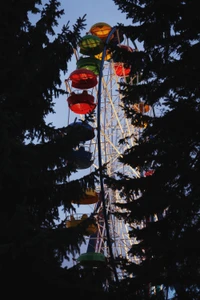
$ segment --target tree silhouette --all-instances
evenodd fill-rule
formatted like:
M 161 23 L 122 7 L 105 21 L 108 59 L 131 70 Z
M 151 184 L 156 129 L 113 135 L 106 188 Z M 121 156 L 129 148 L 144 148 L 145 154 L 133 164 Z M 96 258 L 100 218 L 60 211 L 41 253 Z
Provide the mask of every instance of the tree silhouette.
M 55 291 L 57 296 L 67 292 L 73 291 L 75 296 L 79 296 L 82 290 L 77 290 L 77 283 L 80 277 L 78 273 L 62 268 L 63 259 L 68 259 L 70 254 L 79 251 L 81 243 L 84 242 L 84 231 L 66 228 L 65 222 L 61 222 L 59 218 L 59 207 L 63 206 L 65 212 L 72 208 L 71 199 L 79 199 L 85 192 L 88 187 L 92 188 L 97 178 L 95 172 L 80 179 L 68 182 L 67 178 L 76 171 L 76 166 L 67 164 L 67 158 L 73 147 L 79 145 L 79 139 L 74 135 L 68 134 L 65 128 L 56 128 L 51 124 L 46 124 L 46 116 L 54 111 L 54 99 L 66 93 L 61 87 L 61 72 L 66 73 L 68 69 L 68 63 L 81 36 L 81 30 L 85 28 L 85 16 L 78 19 L 70 30 L 70 24 L 64 25 L 59 33 L 55 32 L 59 19 L 64 13 L 58 1 L 51 0 L 43 6 L 40 1 L 13 1 L 9 0 L 0 2 L 0 32 L 1 40 L 0 59 L 1 63 L 0 84 L 0 149 L 1 153 L 0 172 L 0 194 L 1 200 L 0 223 L 0 262 L 2 294 L 6 293 L 7 297 L 14 296 L 24 297 L 28 294 L 33 296 L 39 295 L 52 296 Z M 35 15 L 36 23 L 30 21 Z
M 146 225 L 131 230 L 129 235 L 137 238 L 138 244 L 133 246 L 130 253 L 139 257 L 141 264 L 129 264 L 125 267 L 131 276 L 122 282 L 122 288 L 130 299 L 168 299 L 170 287 L 174 290 L 176 299 L 199 299 L 200 278 L 199 233 L 199 211 L 200 201 L 199 178 L 200 168 L 199 153 L 200 141 L 199 122 L 200 118 L 199 91 L 200 80 L 199 53 L 200 48 L 199 39 L 200 29 L 197 9 L 198 1 L 134 1 L 114 0 L 114 2 L 125 15 L 132 20 L 133 25 L 127 26 L 120 25 L 120 29 L 133 41 L 138 41 L 142 44 L 143 50 L 131 53 L 126 57 L 132 67 L 132 74 L 142 74 L 139 84 L 126 84 L 121 82 L 121 91 L 126 114 L 132 121 L 133 125 L 140 126 L 142 122 L 146 122 L 147 127 L 142 130 L 135 146 L 130 149 L 120 158 L 123 163 L 139 169 L 141 174 L 141 178 L 108 179 L 107 182 L 112 188 L 121 190 L 121 195 L 127 198 L 127 203 L 121 206 L 128 209 L 128 213 L 124 214 L 124 218 L 131 223 L 142 222 Z M 133 109 L 133 105 L 142 101 L 151 106 L 154 113 L 150 116 L 141 113 Z M 151 171 L 150 177 L 144 175 Z

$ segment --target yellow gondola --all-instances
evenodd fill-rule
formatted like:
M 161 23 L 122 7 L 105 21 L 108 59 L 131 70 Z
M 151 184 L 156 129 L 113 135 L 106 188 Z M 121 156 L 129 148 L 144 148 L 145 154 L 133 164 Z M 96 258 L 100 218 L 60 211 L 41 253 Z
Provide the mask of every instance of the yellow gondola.
M 87 214 L 83 214 L 81 218 L 79 219 L 75 219 L 73 215 L 70 216 L 70 220 L 67 220 L 66 223 L 66 227 L 68 228 L 75 227 L 79 225 L 85 220 L 88 218 Z M 88 236 L 93 234 L 96 233 L 97 229 L 97 226 L 94 222 L 93 224 L 89 224 L 87 227 L 86 232 Z
M 108 61 L 112 58 L 112 54 L 110 50 L 106 50 L 106 54 L 104 58 L 104 61 Z M 95 58 L 101 61 L 102 60 L 103 52 L 102 52 L 99 54 L 95 55 Z
M 76 201 L 72 200 L 72 203 L 81 204 L 87 204 L 85 205 L 97 203 L 99 199 L 99 196 L 97 192 L 91 189 L 88 189 L 85 194 L 85 196 L 81 198 L 82 199 Z

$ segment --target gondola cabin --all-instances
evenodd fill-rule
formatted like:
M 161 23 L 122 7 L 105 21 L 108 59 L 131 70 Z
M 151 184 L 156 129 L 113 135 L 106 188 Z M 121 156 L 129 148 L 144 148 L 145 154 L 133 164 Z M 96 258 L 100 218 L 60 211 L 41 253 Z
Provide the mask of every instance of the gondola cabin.
M 82 146 L 77 149 L 73 150 L 72 151 L 68 156 L 67 164 L 68 163 L 72 163 L 77 166 L 75 167 L 78 169 L 86 169 L 91 167 L 93 163 L 92 157 L 92 153 L 90 151 L 86 151 L 84 147 Z
M 114 66 L 115 74 L 120 77 L 126 76 L 124 77 L 126 77 L 130 74 L 131 68 L 130 66 L 126 66 L 123 62 L 120 61 L 119 55 L 115 54 L 114 58 L 113 56 Z M 132 52 L 133 52 L 133 49 L 131 47 L 124 45 L 119 45 L 118 47 L 127 51 Z
M 154 171 L 155 170 L 149 170 L 145 172 L 144 171 L 144 175 L 145 177 L 153 175 Z
M 115 73 L 118 77 L 126 77 L 130 74 L 131 68 L 126 66 L 125 68 L 124 63 L 120 63 L 120 62 L 118 63 L 114 63 L 114 67 Z
M 76 201 L 72 201 L 72 203 L 87 205 L 90 204 L 94 204 L 98 202 L 99 200 L 99 195 L 96 191 L 89 189 L 88 189 L 85 194 L 80 200 Z
M 69 220 L 66 221 L 66 226 L 67 228 L 76 227 L 82 223 L 82 225 L 84 221 L 88 219 L 88 218 L 87 214 L 83 214 L 81 218 L 76 218 L 72 215 L 71 215 Z M 86 235 L 90 236 L 91 235 L 96 233 L 97 231 L 97 227 L 96 223 L 92 223 L 88 225 L 87 224 L 86 231 Z
M 84 267 L 91 267 L 96 268 L 105 266 L 106 262 L 106 259 L 103 253 L 93 252 L 89 252 L 87 253 L 83 253 L 79 256 L 77 260 L 79 264 L 83 266 Z
M 105 61 L 109 61 L 112 57 L 112 53 L 108 48 L 105 53 L 104 60 Z M 95 58 L 101 61 L 103 57 L 103 52 L 99 53 L 101 54 L 95 55 Z
M 102 52 L 104 47 L 103 42 L 98 36 L 92 35 L 90 33 L 90 35 L 83 36 L 79 44 L 80 50 L 79 52 L 84 55 L 93 56 L 98 54 Z
M 94 129 L 92 126 L 85 122 L 81 122 L 77 121 L 72 123 L 67 126 L 66 131 L 71 137 L 76 136 L 77 140 L 82 141 L 80 142 L 85 142 L 91 140 L 95 137 Z
M 141 114 L 149 112 L 149 111 L 151 107 L 143 102 L 143 101 L 140 102 L 133 105 L 134 110 L 138 113 L 142 113 Z
M 95 24 L 90 28 L 89 32 L 93 35 L 97 36 L 98 37 L 103 41 L 105 41 L 107 38 L 109 34 L 112 29 L 112 28 L 109 24 L 102 22 L 100 22 Z M 113 34 L 113 36 L 111 38 L 115 36 Z
M 72 111 L 77 114 L 88 114 L 92 112 L 96 107 L 96 105 L 98 104 L 94 103 L 94 96 L 89 94 L 88 93 L 85 89 L 82 93 L 78 93 L 72 92 L 70 96 L 67 98 L 68 106 L 70 109 Z
M 72 82 L 72 87 L 79 89 L 88 89 L 92 88 L 97 85 L 97 76 L 93 71 L 83 68 L 73 71 L 70 75 L 69 78 Z
M 79 69 L 84 68 L 91 71 L 96 75 L 99 75 L 100 69 L 100 64 L 101 64 L 100 60 L 94 57 L 80 57 L 77 62 L 76 65 L 78 70 Z

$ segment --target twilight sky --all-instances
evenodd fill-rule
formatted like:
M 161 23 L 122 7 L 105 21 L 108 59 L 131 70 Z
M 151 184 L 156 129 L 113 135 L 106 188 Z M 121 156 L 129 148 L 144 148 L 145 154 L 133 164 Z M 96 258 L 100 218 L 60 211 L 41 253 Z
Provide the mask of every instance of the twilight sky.
M 60 21 L 60 27 L 70 21 L 70 27 L 75 23 L 78 18 L 86 14 L 86 30 L 83 31 L 83 37 L 93 24 L 100 22 L 104 22 L 112 26 L 116 26 L 118 22 L 126 25 L 130 25 L 131 21 L 126 19 L 126 15 L 121 13 L 116 6 L 112 0 L 99 0 L 101 1 L 93 0 L 69 0 L 71 1 L 64 0 L 60 0 L 61 4 L 61 8 L 64 8 L 65 14 Z M 68 105 L 66 100 L 66 96 L 62 96 L 58 99 L 55 99 L 55 114 L 52 114 L 47 117 L 47 122 L 52 122 L 55 127 L 62 127 L 68 125 Z M 70 74 L 70 73 L 76 69 L 76 62 L 75 57 L 69 64 L 69 69 L 66 75 L 62 78 L 62 88 L 65 89 L 64 81 Z

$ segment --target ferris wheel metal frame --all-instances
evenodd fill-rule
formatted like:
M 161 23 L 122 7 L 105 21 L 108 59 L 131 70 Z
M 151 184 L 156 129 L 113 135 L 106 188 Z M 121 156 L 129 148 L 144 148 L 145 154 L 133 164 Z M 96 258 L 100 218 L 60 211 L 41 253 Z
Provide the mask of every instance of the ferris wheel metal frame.
M 108 157 L 109 164 L 108 169 L 109 167 L 108 175 L 113 176 L 121 167 L 117 166 L 117 159 L 121 154 L 118 148 L 119 138 L 125 138 L 127 134 L 131 137 L 131 128 L 133 131 L 133 128 L 126 118 L 122 110 L 121 103 L 115 103 L 112 97 L 116 98 L 114 94 L 109 93 L 104 78 L 104 61 L 106 54 L 108 44 L 113 34 L 117 31 L 117 27 L 113 27 L 107 38 L 104 46 L 100 68 L 98 87 L 97 108 L 97 123 L 98 133 L 97 137 L 98 143 L 98 160 L 100 171 L 100 179 L 101 193 L 104 215 L 104 219 L 105 229 L 107 233 L 107 243 L 104 252 L 111 257 L 111 260 L 117 257 L 124 257 L 130 260 L 134 259 L 129 257 L 129 251 L 132 245 L 135 241 L 131 240 L 128 232 L 129 230 L 128 226 L 121 220 L 117 219 L 112 214 L 115 209 L 112 204 L 114 198 L 114 203 L 122 201 L 121 200 L 118 192 L 107 189 L 103 181 L 103 174 L 101 174 L 103 165 L 102 154 L 102 142 L 104 147 L 108 144 L 110 147 L 115 149 L 114 159 L 112 158 L 112 163 Z M 106 122 L 103 132 L 101 129 L 102 125 L 101 121 L 102 113 L 101 104 L 102 106 L 102 96 L 104 97 L 102 90 L 106 91 L 108 98 L 110 107 L 117 121 L 121 133 L 121 137 L 117 137 L 116 132 L 118 128 L 115 128 L 116 122 L 112 124 L 112 117 L 110 118 L 111 124 L 110 122 L 111 129 L 115 131 L 115 141 L 112 134 L 112 139 L 104 132 L 107 132 L 106 127 L 108 125 Z M 110 79 L 114 76 L 113 72 L 112 63 L 109 64 L 110 70 Z M 135 169 L 131 169 L 135 176 L 139 177 L 140 175 Z M 104 102 L 104 116 L 106 115 L 107 103 Z M 122 119 L 125 123 L 128 132 L 124 130 L 124 126 L 122 126 Z M 120 100 L 119 88 L 118 90 L 117 100 Z M 108 155 L 109 151 L 104 150 L 104 154 Z M 119 87 L 118 78 L 115 78 L 118 87 Z M 111 88 L 114 81 L 110 81 Z M 108 117 L 112 115 L 108 112 Z M 119 116 L 119 107 L 121 111 Z M 101 140 L 103 136 L 104 141 Z M 132 146 L 134 143 L 132 140 Z
M 113 213 L 116 209 L 115 202 L 123 203 L 125 200 L 120 197 L 119 191 L 113 191 L 106 186 L 102 170 L 104 163 L 107 164 L 107 171 L 109 176 L 115 176 L 117 171 L 133 177 L 140 177 L 140 172 L 128 166 L 124 166 L 118 162 L 118 159 L 128 147 L 134 146 L 135 142 L 134 137 L 139 135 L 141 130 L 133 126 L 130 121 L 126 118 L 123 110 L 119 88 L 119 77 L 114 73 L 113 62 L 112 60 L 105 63 L 105 58 L 108 45 L 113 34 L 118 31 L 118 27 L 113 27 L 107 37 L 104 46 L 100 66 L 99 78 L 97 86 L 90 91 L 97 97 L 97 105 L 96 128 L 97 134 L 96 139 L 89 142 L 88 147 L 94 151 L 93 163 L 92 168 L 99 169 L 100 175 L 100 186 L 97 187 L 100 196 L 98 202 L 93 206 L 91 215 L 95 216 L 96 223 L 98 228 L 97 232 L 87 237 L 88 242 L 86 252 L 103 253 L 111 262 L 118 257 L 122 257 L 131 262 L 139 263 L 138 257 L 131 257 L 129 253 L 131 246 L 138 242 L 129 236 L 130 224 L 125 224 L 123 220 L 120 220 L 113 216 Z M 126 277 L 126 274 L 121 271 L 115 269 L 115 277 Z M 129 136 L 129 140 L 130 144 L 119 144 L 118 141 Z M 137 50 L 136 44 L 133 42 L 134 50 Z M 126 82 L 126 77 L 123 78 Z M 76 58 L 78 59 L 77 53 Z

